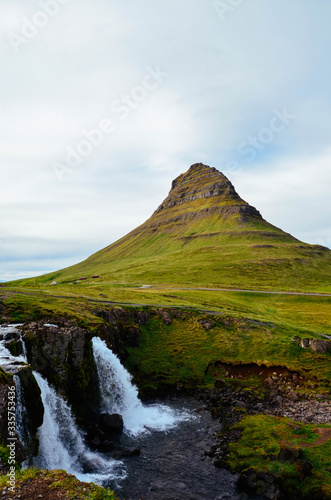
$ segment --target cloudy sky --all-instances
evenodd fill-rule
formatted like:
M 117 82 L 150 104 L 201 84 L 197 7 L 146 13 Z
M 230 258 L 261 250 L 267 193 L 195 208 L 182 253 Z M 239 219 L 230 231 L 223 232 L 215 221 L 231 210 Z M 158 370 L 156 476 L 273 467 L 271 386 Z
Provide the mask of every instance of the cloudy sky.
M 224 172 L 244 199 L 258 208 L 267 220 L 306 242 L 331 246 L 330 190 L 331 172 L 331 69 L 330 0 L 296 0 L 79 0 L 16 0 L 0 2 L 1 181 L 0 186 L 0 281 L 31 276 L 72 265 L 113 242 L 147 219 L 168 193 L 172 179 L 189 168 L 191 164 L 201 161 Z

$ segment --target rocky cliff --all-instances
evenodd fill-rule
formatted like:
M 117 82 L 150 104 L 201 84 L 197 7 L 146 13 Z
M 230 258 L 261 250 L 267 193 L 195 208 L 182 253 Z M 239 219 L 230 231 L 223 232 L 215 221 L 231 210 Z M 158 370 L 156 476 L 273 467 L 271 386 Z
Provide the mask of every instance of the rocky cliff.
M 173 220 L 174 209 L 183 209 L 183 217 L 187 206 L 188 208 L 192 202 L 200 201 L 196 205 L 192 204 L 192 208 L 189 212 L 191 217 L 205 216 L 216 213 L 225 217 L 235 214 L 252 216 L 262 220 L 260 213 L 254 208 L 240 198 L 231 182 L 220 172 L 215 169 L 200 163 L 191 166 L 187 172 L 177 177 L 172 183 L 171 189 L 168 196 L 153 214 L 152 218 L 159 218 L 159 215 L 169 217 L 169 220 Z M 205 203 L 201 208 L 201 201 Z
M 93 412 L 93 408 L 98 405 L 97 376 L 91 345 L 92 334 L 89 330 L 76 326 L 73 321 L 69 321 L 65 319 L 60 319 L 57 325 L 50 324 L 45 321 L 38 321 L 25 324 L 21 328 L 27 351 L 28 360 L 32 368 L 37 371 L 67 399 L 80 420 L 88 420 Z

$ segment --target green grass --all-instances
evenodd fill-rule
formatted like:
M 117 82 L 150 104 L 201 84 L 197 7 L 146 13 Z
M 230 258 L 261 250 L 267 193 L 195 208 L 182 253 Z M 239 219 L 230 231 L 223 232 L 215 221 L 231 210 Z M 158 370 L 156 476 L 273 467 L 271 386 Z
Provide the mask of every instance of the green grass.
M 5 382 L 3 383 L 7 383 L 11 381 L 12 377 L 12 375 L 4 371 L 4 370 L 0 365 L 0 383 Z
M 243 432 L 240 440 L 229 445 L 229 456 L 226 462 L 232 471 L 241 472 L 251 470 L 258 472 L 271 473 L 276 477 L 280 478 L 289 497 L 297 499 L 331 498 L 331 440 L 327 441 L 323 444 L 310 447 L 304 447 L 305 444 L 313 444 L 320 436 L 314 430 L 317 426 L 300 424 L 281 417 L 273 417 L 265 415 L 245 416 L 242 421 L 234 427 Z M 307 460 L 313 466 L 311 474 L 302 474 L 300 468 L 303 460 Z M 319 492 L 323 493 L 323 497 L 317 496 Z M 331 426 L 321 426 L 329 428 Z
M 139 387 L 146 389 L 153 386 L 182 384 L 213 385 L 215 380 L 220 375 L 212 367 L 218 362 L 241 364 L 255 363 L 260 366 L 280 366 L 299 372 L 307 379 L 318 380 L 318 390 L 326 393 L 330 374 L 330 355 L 313 353 L 310 349 L 304 350 L 291 340 L 293 335 L 300 334 L 300 330 L 289 327 L 285 328 L 278 325 L 255 324 L 245 319 L 231 316 L 204 318 L 201 314 L 192 312 L 183 319 L 174 318 L 170 326 L 155 318 L 147 326 L 141 327 L 141 340 L 139 348 L 127 348 L 130 355 L 126 361 L 127 366 L 136 377 Z M 200 321 L 205 319 L 215 324 L 210 330 L 206 330 Z
M 220 312 L 236 315 L 244 315 L 250 318 L 299 328 L 308 331 L 307 336 L 330 333 L 331 315 L 331 297 L 278 295 L 274 294 L 255 294 L 240 292 L 227 292 L 188 290 L 179 290 L 168 287 L 161 289 L 142 289 L 138 287 L 102 284 L 96 285 L 82 283 L 77 286 L 41 287 L 43 293 L 39 292 L 40 288 L 29 287 L 24 290 L 33 295 L 27 296 L 11 293 L 7 300 L 7 305 L 12 306 L 19 321 L 25 315 L 37 315 L 40 308 L 44 310 L 48 308 L 51 314 L 65 310 L 67 314 L 77 314 L 77 310 L 88 317 L 90 309 L 86 309 L 86 300 L 111 301 L 118 303 L 156 305 L 161 305 L 171 307 L 183 306 Z M 65 297 L 57 300 L 51 296 L 56 293 Z M 0 288 L 0 296 L 6 293 L 5 288 Z M 19 287 L 11 290 L 20 291 Z
M 331 291 L 330 281 L 331 273 L 331 252 L 325 251 L 322 256 L 317 256 L 311 251 L 311 256 L 291 244 L 278 245 L 276 250 L 267 250 L 255 248 L 244 239 L 239 238 L 237 244 L 214 244 L 205 241 L 206 246 L 199 248 L 183 248 L 166 253 L 158 252 L 158 244 L 153 255 L 125 257 L 125 253 L 113 257 L 111 248 L 103 257 L 93 256 L 82 263 L 55 274 L 53 273 L 41 278 L 36 278 L 36 284 L 40 287 L 48 285 L 55 280 L 60 284 L 75 287 L 72 283 L 82 276 L 87 277 L 90 283 L 92 274 L 99 274 L 106 283 L 151 284 L 163 284 L 177 286 L 198 286 L 288 291 L 326 292 Z M 30 280 L 20 280 L 14 284 L 24 287 L 32 285 Z
M 217 361 L 239 364 L 253 363 L 269 366 L 283 366 L 301 373 L 307 378 L 317 378 L 321 386 L 321 391 L 325 392 L 326 381 L 330 379 L 330 353 L 318 354 L 309 349 L 303 349 L 292 340 L 293 337 L 306 338 L 315 338 L 324 332 L 329 332 L 328 328 L 331 318 L 330 298 L 326 297 L 256 295 L 241 293 L 235 293 L 184 291 L 136 290 L 129 288 L 109 288 L 108 298 L 130 302 L 168 305 L 170 309 L 176 304 L 182 304 L 184 318 L 173 318 L 171 325 L 166 325 L 161 315 L 152 314 L 152 319 L 147 326 L 140 326 L 140 348 L 128 348 L 130 356 L 126 360 L 127 366 L 136 377 L 139 387 L 148 389 L 148 384 L 155 387 L 165 384 L 173 385 L 179 382 L 183 384 L 207 384 L 206 369 Z M 45 294 L 23 295 L 6 291 L 4 302 L 14 321 L 24 321 L 43 317 L 49 318 L 66 317 L 75 319 L 78 325 L 87 326 L 97 333 L 103 321 L 95 314 L 98 307 L 106 308 L 110 306 L 91 301 L 84 297 L 70 296 L 66 298 L 58 298 Z M 199 322 L 203 318 L 212 320 L 215 326 L 210 330 L 206 330 Z M 220 311 L 218 316 L 208 316 L 197 309 Z M 88 287 L 85 287 L 87 297 Z
M 6 308 L 6 314 L 10 314 L 11 322 L 17 322 L 34 321 L 43 318 L 50 318 L 63 317 L 76 319 L 82 326 L 86 325 L 93 326 L 101 324 L 101 320 L 94 314 L 88 306 L 86 300 L 75 296 L 74 300 L 69 300 L 65 298 L 59 298 L 50 296 L 40 293 L 35 294 L 33 293 L 29 295 L 13 293 L 14 294 L 5 294 L 5 298 L 3 302 Z M 1 299 L 1 289 L 0 291 L 0 301 Z

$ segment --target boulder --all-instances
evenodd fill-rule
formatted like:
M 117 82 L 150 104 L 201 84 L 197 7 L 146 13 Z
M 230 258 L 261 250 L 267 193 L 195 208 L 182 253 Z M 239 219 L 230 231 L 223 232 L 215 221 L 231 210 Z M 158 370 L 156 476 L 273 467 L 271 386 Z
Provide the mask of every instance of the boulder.
M 123 419 L 121 415 L 117 414 L 110 414 L 104 413 L 100 415 L 99 422 L 99 428 L 105 433 L 106 437 L 112 436 L 117 434 L 117 435 L 122 433 L 124 424 L 123 423 Z
M 220 389 L 224 387 L 225 385 L 225 380 L 221 379 L 217 379 L 215 382 L 215 388 Z
M 109 452 L 113 451 L 115 446 L 113 442 L 107 438 L 106 434 L 102 430 L 96 426 L 91 426 L 86 436 L 87 443 L 92 449 L 96 449 L 102 452 Z
M 267 378 L 263 381 L 263 384 L 270 388 L 273 387 L 274 383 L 272 379 L 272 378 L 269 377 Z
M 275 402 L 276 406 L 281 407 L 283 403 L 283 399 L 282 396 L 278 395 L 279 396 L 276 396 Z
M 172 319 L 170 315 L 167 311 L 161 310 L 156 311 L 161 315 L 166 325 L 170 325 L 172 323 Z
M 291 390 L 287 395 L 287 398 L 292 401 L 298 401 L 299 397 L 298 396 L 295 392 Z
M 321 354 L 325 353 L 328 349 L 331 349 L 331 342 L 330 340 L 312 339 L 311 339 L 309 343 L 309 347 L 314 351 Z
M 79 465 L 80 464 L 84 473 L 92 473 L 102 469 L 103 465 L 102 459 L 96 456 L 92 456 L 87 454 L 88 455 L 82 455 L 78 458 L 78 462 L 77 465 Z
M 296 472 L 298 476 L 299 476 L 303 479 L 307 477 L 312 475 L 313 468 L 314 468 L 312 464 L 308 461 L 303 459 L 298 459 L 295 464 L 296 468 Z
M 207 330 L 208 330 L 212 329 L 215 325 L 216 324 L 212 321 L 208 319 L 200 319 L 198 323 L 204 328 Z

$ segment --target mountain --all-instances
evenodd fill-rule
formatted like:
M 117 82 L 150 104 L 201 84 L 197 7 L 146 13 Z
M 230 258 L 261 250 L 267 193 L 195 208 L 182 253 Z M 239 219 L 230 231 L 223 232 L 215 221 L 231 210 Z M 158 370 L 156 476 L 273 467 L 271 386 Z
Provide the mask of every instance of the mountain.
M 220 171 L 200 163 L 191 166 L 188 171 L 175 179 L 167 197 L 147 221 L 116 242 L 94 254 L 81 263 L 43 277 L 43 283 L 55 279 L 59 282 L 69 283 L 81 277 L 89 277 L 97 274 L 109 283 L 156 284 L 227 287 L 289 290 L 322 290 L 330 283 L 331 271 L 331 251 L 324 247 L 306 244 L 264 220 L 258 210 L 240 198 L 231 182 Z

